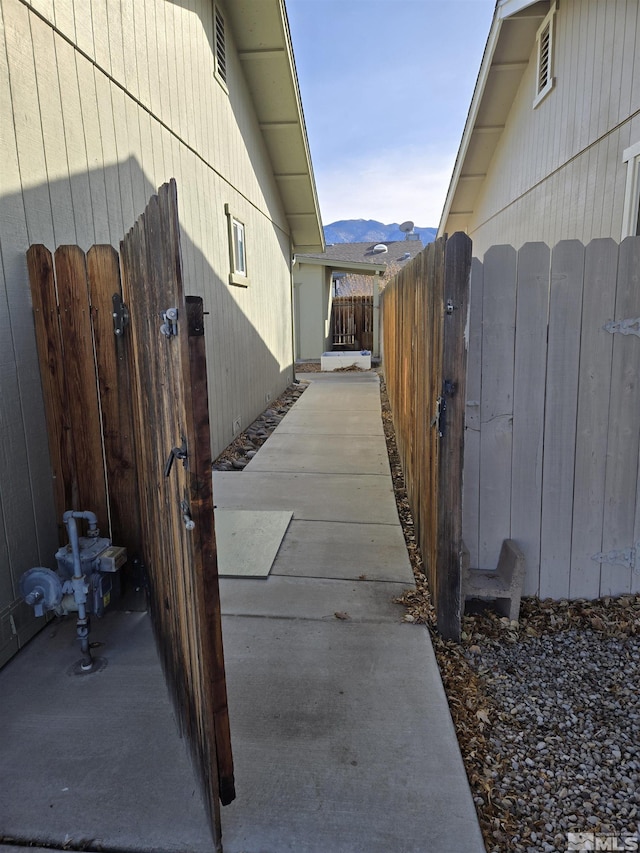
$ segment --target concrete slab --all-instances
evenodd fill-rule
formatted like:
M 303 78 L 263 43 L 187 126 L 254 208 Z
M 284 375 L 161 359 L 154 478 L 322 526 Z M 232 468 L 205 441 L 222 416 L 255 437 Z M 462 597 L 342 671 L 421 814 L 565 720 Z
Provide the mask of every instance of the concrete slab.
M 384 435 L 383 426 L 381 417 L 373 418 L 371 412 L 352 411 L 344 412 L 337 417 L 335 411 L 326 411 L 321 407 L 304 410 L 298 409 L 294 406 L 275 430 L 275 434 L 330 435 L 353 436 Z
M 267 509 L 293 509 L 295 519 L 350 522 L 368 524 L 399 524 L 390 475 L 359 475 L 262 472 L 251 472 L 246 469 L 241 472 L 213 472 L 214 499 L 216 506 L 224 508 Z
M 394 598 L 400 596 L 407 588 L 407 584 L 397 583 L 272 576 L 265 579 L 257 578 L 221 578 L 220 589 L 223 614 L 235 616 L 259 616 L 331 621 L 338 618 L 336 612 L 353 622 L 392 622 L 399 623 L 406 612 L 402 606 L 393 602 Z
M 180 739 L 157 655 L 148 614 L 108 611 L 102 619 L 92 619 L 91 641 L 104 643 L 93 653 L 108 660 L 105 670 L 82 676 L 68 675 L 70 667 L 79 659 L 74 618 L 53 621 L 0 672 L 0 749 L 3 783 L 0 787 L 0 837 L 58 847 L 77 845 L 76 849 L 211 853 L 212 843 L 197 783 L 186 752 L 186 743 Z
M 413 576 L 400 526 L 335 522 L 292 520 L 272 568 L 271 576 L 278 575 L 304 577 L 317 577 L 356 580 L 365 575 L 368 580 L 413 584 Z
M 365 382 L 379 384 L 379 376 L 374 369 L 369 371 L 359 371 L 339 373 L 334 373 L 312 372 L 306 373 L 301 371 L 296 373 L 296 377 L 299 382 L 321 382 L 330 381 L 341 382 L 345 384 L 352 384 L 361 382 Z
M 228 617 L 224 624 L 230 711 L 235 733 L 235 758 L 238 800 L 222 811 L 224 853 L 391 853 L 481 853 L 484 849 L 449 712 L 426 629 L 419 626 Z
M 301 410 L 318 409 L 324 411 L 334 411 L 339 414 L 351 412 L 364 411 L 379 414 L 380 408 L 378 388 L 365 385 L 334 389 L 327 385 L 318 385 L 314 384 L 296 401 L 295 408 Z
M 282 434 L 274 432 L 260 449 L 259 453 L 250 461 L 245 470 L 247 472 L 291 472 L 337 474 L 369 474 L 380 475 L 389 474 L 388 455 L 384 436 L 362 436 L 347 438 L 343 437 L 333 438 L 325 435 L 292 433 Z
M 239 510 L 218 509 L 215 513 L 215 525 L 219 575 L 226 577 L 266 577 L 269 573 L 293 514 L 291 511 Z

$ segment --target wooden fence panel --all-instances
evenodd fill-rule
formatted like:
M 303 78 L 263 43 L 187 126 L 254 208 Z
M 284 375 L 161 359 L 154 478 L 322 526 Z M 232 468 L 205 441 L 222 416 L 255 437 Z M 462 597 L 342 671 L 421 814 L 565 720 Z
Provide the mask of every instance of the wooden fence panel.
M 607 439 L 610 413 L 611 369 L 614 338 L 602 328 L 605 321 L 615 316 L 615 301 L 618 260 L 618 246 L 612 239 L 594 240 L 586 247 L 580 354 L 580 369 L 575 458 L 575 472 L 572 539 L 569 596 L 595 598 L 600 594 L 600 574 L 592 557 L 602 551 L 607 453 Z
M 479 518 L 478 568 L 493 568 L 502 540 L 512 536 L 524 550 L 528 567 L 524 593 L 556 598 L 613 595 L 640 589 L 640 479 L 638 474 L 640 451 L 640 337 L 635 326 L 623 329 L 620 324 L 640 317 L 640 238 L 634 236 L 618 246 L 610 239 L 595 240 L 586 247 L 576 241 L 559 242 L 550 255 L 544 245 L 525 245 L 517 255 L 508 247 L 494 247 L 473 268 L 482 267 L 484 293 L 481 309 L 472 291 L 470 325 L 472 362 L 482 351 L 480 384 L 471 365 L 467 404 L 468 437 L 473 431 L 475 404 L 481 402 L 479 458 L 473 440 L 466 441 L 464 530 L 473 542 Z M 498 443 L 499 424 L 513 415 L 512 440 Z M 504 321 L 516 299 L 515 342 Z M 510 365 L 515 364 L 513 410 L 509 410 Z M 474 329 L 482 329 L 482 341 L 474 340 Z M 510 470 L 510 483 L 500 488 Z
M 466 354 L 466 331 L 471 245 L 467 235 L 457 234 L 448 241 L 442 238 L 429 245 L 387 285 L 382 298 L 384 369 L 398 447 L 418 542 L 421 548 L 440 631 L 446 637 L 460 637 L 460 569 L 462 510 L 462 451 L 464 440 L 464 417 Z M 444 303 L 450 301 L 451 306 L 448 312 Z
M 511 494 L 511 537 L 517 541 L 529 566 L 539 565 L 542 500 L 543 437 L 546 383 L 546 356 L 549 301 L 549 277 L 550 251 L 544 243 L 529 243 L 518 252 L 518 271 L 514 383 Z M 524 592 L 532 595 L 538 589 L 538 577 L 530 573 Z
M 334 348 L 359 349 L 373 350 L 373 296 L 368 294 L 355 295 L 336 297 L 332 300 L 331 322 Z

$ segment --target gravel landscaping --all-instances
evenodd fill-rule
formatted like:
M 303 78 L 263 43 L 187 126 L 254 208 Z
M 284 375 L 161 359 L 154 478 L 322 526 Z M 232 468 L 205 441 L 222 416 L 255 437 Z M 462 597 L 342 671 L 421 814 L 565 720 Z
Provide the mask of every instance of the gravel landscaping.
M 500 617 L 486 607 L 464 617 L 461 645 L 442 640 L 435 630 L 435 619 L 405 490 L 384 383 L 381 376 L 383 419 L 398 509 L 417 585 L 398 600 L 408 609 L 404 620 L 429 626 L 487 850 L 532 853 L 572 850 L 640 850 L 640 729 L 640 595 L 630 595 L 593 601 L 559 601 L 523 599 L 519 623 Z

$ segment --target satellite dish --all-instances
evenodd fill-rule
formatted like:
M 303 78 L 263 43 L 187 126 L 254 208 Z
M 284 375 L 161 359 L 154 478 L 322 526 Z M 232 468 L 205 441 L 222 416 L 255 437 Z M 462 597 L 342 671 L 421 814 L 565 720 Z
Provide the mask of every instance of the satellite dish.
M 399 225 L 399 230 L 404 233 L 411 233 L 414 229 L 414 222 L 409 220 L 410 221 L 406 221 Z

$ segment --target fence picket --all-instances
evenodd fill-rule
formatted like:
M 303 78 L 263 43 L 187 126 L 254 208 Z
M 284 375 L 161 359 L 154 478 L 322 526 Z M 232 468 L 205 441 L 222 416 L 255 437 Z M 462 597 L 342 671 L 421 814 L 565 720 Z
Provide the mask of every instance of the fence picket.
M 540 562 L 540 541 L 542 502 L 542 476 L 547 334 L 549 298 L 550 249 L 543 243 L 528 243 L 518 252 L 517 271 L 516 332 L 514 382 L 511 499 L 511 537 L 517 541 L 524 554 L 529 569 L 524 590 L 526 594 L 537 594 L 539 587 L 538 567 Z
M 580 356 L 573 519 L 569 595 L 596 598 L 600 593 L 600 572 L 592 557 L 602 551 L 607 450 L 607 437 L 610 413 L 609 403 L 612 375 L 613 337 L 603 329 L 604 322 L 614 317 L 618 252 L 618 245 L 611 239 L 593 240 L 586 248 Z

